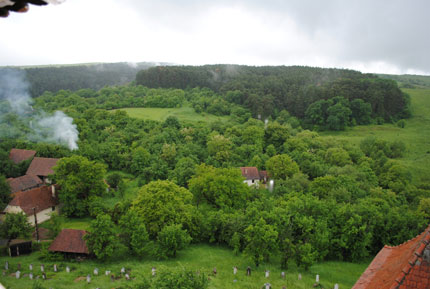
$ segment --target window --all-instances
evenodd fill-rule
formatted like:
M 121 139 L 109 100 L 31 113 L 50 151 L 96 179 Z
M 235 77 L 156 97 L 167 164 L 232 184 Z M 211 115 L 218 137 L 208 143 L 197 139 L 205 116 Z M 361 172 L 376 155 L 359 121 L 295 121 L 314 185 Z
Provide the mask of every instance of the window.
M 55 206 L 52 206 L 52 211 L 55 211 Z

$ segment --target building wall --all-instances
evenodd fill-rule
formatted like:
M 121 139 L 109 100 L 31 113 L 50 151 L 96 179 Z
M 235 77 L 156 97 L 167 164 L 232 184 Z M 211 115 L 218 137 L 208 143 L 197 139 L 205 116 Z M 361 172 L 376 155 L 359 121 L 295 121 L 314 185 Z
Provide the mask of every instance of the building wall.
M 54 212 L 51 207 L 47 209 L 39 212 L 39 213 L 35 214 L 37 215 L 37 220 L 38 224 L 42 223 L 50 219 L 50 214 L 55 213 L 53 212 L 59 213 L 58 205 L 57 207 L 56 205 Z M 30 215 L 32 216 L 28 216 L 28 220 L 31 224 L 33 227 L 35 224 L 34 215 Z
M 258 187 L 259 180 L 256 179 L 256 181 L 255 179 L 253 184 L 252 180 L 244 180 L 244 184 L 245 183 L 249 186 L 256 186 Z
M 51 207 L 47 209 L 39 212 L 36 214 L 38 223 L 41 223 L 50 219 L 50 214 L 54 212 L 58 213 L 59 213 L 59 208 L 57 205 L 53 211 Z M 9 206 L 9 205 L 5 208 L 4 212 L 7 213 L 18 213 L 23 212 L 21 208 L 17 206 Z M 27 214 L 27 219 L 29 223 L 33 226 L 35 225 L 34 215 L 32 213 L 29 217 Z M 3 214 L 2 218 L 3 220 L 4 216 Z

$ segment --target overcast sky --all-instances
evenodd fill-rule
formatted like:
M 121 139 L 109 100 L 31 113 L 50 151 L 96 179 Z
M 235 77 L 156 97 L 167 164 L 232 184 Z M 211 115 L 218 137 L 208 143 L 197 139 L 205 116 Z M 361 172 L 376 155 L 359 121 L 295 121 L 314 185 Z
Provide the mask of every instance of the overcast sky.
M 62 64 L 96 62 L 136 62 L 147 61 L 183 64 L 213 64 L 218 63 L 260 65 L 301 65 L 358 69 L 364 72 L 430 74 L 430 16 L 430 1 L 425 0 L 224 0 L 67 0 L 63 4 L 41 7 L 31 6 L 29 11 L 23 14 L 13 13 L 7 18 L 0 18 L 0 66 L 15 65 Z

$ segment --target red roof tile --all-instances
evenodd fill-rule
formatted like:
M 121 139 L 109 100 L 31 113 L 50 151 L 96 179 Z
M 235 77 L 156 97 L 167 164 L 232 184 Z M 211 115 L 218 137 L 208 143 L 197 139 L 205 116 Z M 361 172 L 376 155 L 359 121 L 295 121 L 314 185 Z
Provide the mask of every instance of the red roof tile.
M 58 205 L 58 198 L 52 196 L 52 186 L 44 186 L 36 188 L 27 191 L 17 192 L 14 198 L 9 204 L 11 206 L 17 206 L 21 208 L 27 216 L 28 215 L 33 214 L 33 208 L 36 207 L 36 213 L 57 205 Z
M 53 242 L 51 244 L 48 250 L 55 252 L 78 253 L 85 254 L 89 254 L 88 248 L 87 248 L 85 240 L 84 241 L 83 236 L 87 234 L 87 232 L 83 230 L 67 229 L 63 229 Z
M 257 168 L 255 167 L 241 167 L 242 176 L 246 178 L 247 180 L 258 179 L 260 178 L 260 176 Z
M 13 161 L 16 164 L 29 159 L 33 157 L 36 153 L 36 151 L 32 150 L 18 149 L 14 148 L 10 150 L 9 159 Z
M 398 246 L 392 247 L 386 246 L 379 252 L 360 278 L 355 284 L 353 289 L 377 289 L 406 288 L 410 289 L 423 288 L 429 288 L 430 272 L 430 265 L 428 260 L 423 259 L 423 253 L 426 248 L 430 251 L 430 246 L 428 243 L 430 236 L 430 225 L 422 234 Z
M 55 172 L 51 168 L 55 166 L 59 159 L 55 158 L 47 158 L 35 157 L 31 163 L 26 173 L 27 174 L 32 175 L 43 176 L 45 177 Z
M 39 186 L 43 184 L 42 180 L 38 177 L 34 175 L 26 175 L 16 178 L 9 178 L 8 181 L 9 184 L 11 189 L 11 193 L 16 193 L 16 192 L 28 190 Z

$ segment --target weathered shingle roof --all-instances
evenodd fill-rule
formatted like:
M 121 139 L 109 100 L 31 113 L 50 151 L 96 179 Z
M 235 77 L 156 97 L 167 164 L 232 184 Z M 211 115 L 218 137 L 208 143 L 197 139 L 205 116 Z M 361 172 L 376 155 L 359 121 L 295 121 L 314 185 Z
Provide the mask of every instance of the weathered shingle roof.
M 16 193 L 16 192 L 28 190 L 39 186 L 39 185 L 43 184 L 42 180 L 38 177 L 34 175 L 26 175 L 16 178 L 10 178 L 7 180 L 9 184 L 11 189 L 11 193 Z
M 27 174 L 32 175 L 43 176 L 45 177 L 55 172 L 52 169 L 57 163 L 59 159 L 55 158 L 47 158 L 35 157 L 31 163 L 26 173 Z
M 17 206 L 21 208 L 27 216 L 28 215 L 33 214 L 33 208 L 36 208 L 36 213 L 52 207 L 58 205 L 58 197 L 52 197 L 52 186 L 43 186 L 41 187 L 35 188 L 27 191 L 23 191 L 15 193 L 15 197 L 13 199 L 9 204 L 9 206 Z
M 352 289 L 407 289 L 430 288 L 430 225 L 422 234 L 398 246 L 385 246 L 376 256 L 372 262 L 361 276 Z
M 86 243 L 83 237 L 88 233 L 83 230 L 67 229 L 63 229 L 50 246 L 48 250 L 55 252 L 78 253 L 85 254 L 89 254 L 89 251 L 86 245 Z
M 242 176 L 246 178 L 247 180 L 258 179 L 260 178 L 260 176 L 257 168 L 255 167 L 241 167 Z
M 35 156 L 36 152 L 37 151 L 31 150 L 29 150 L 12 148 L 9 155 L 9 159 L 13 161 L 16 164 L 29 159 Z

